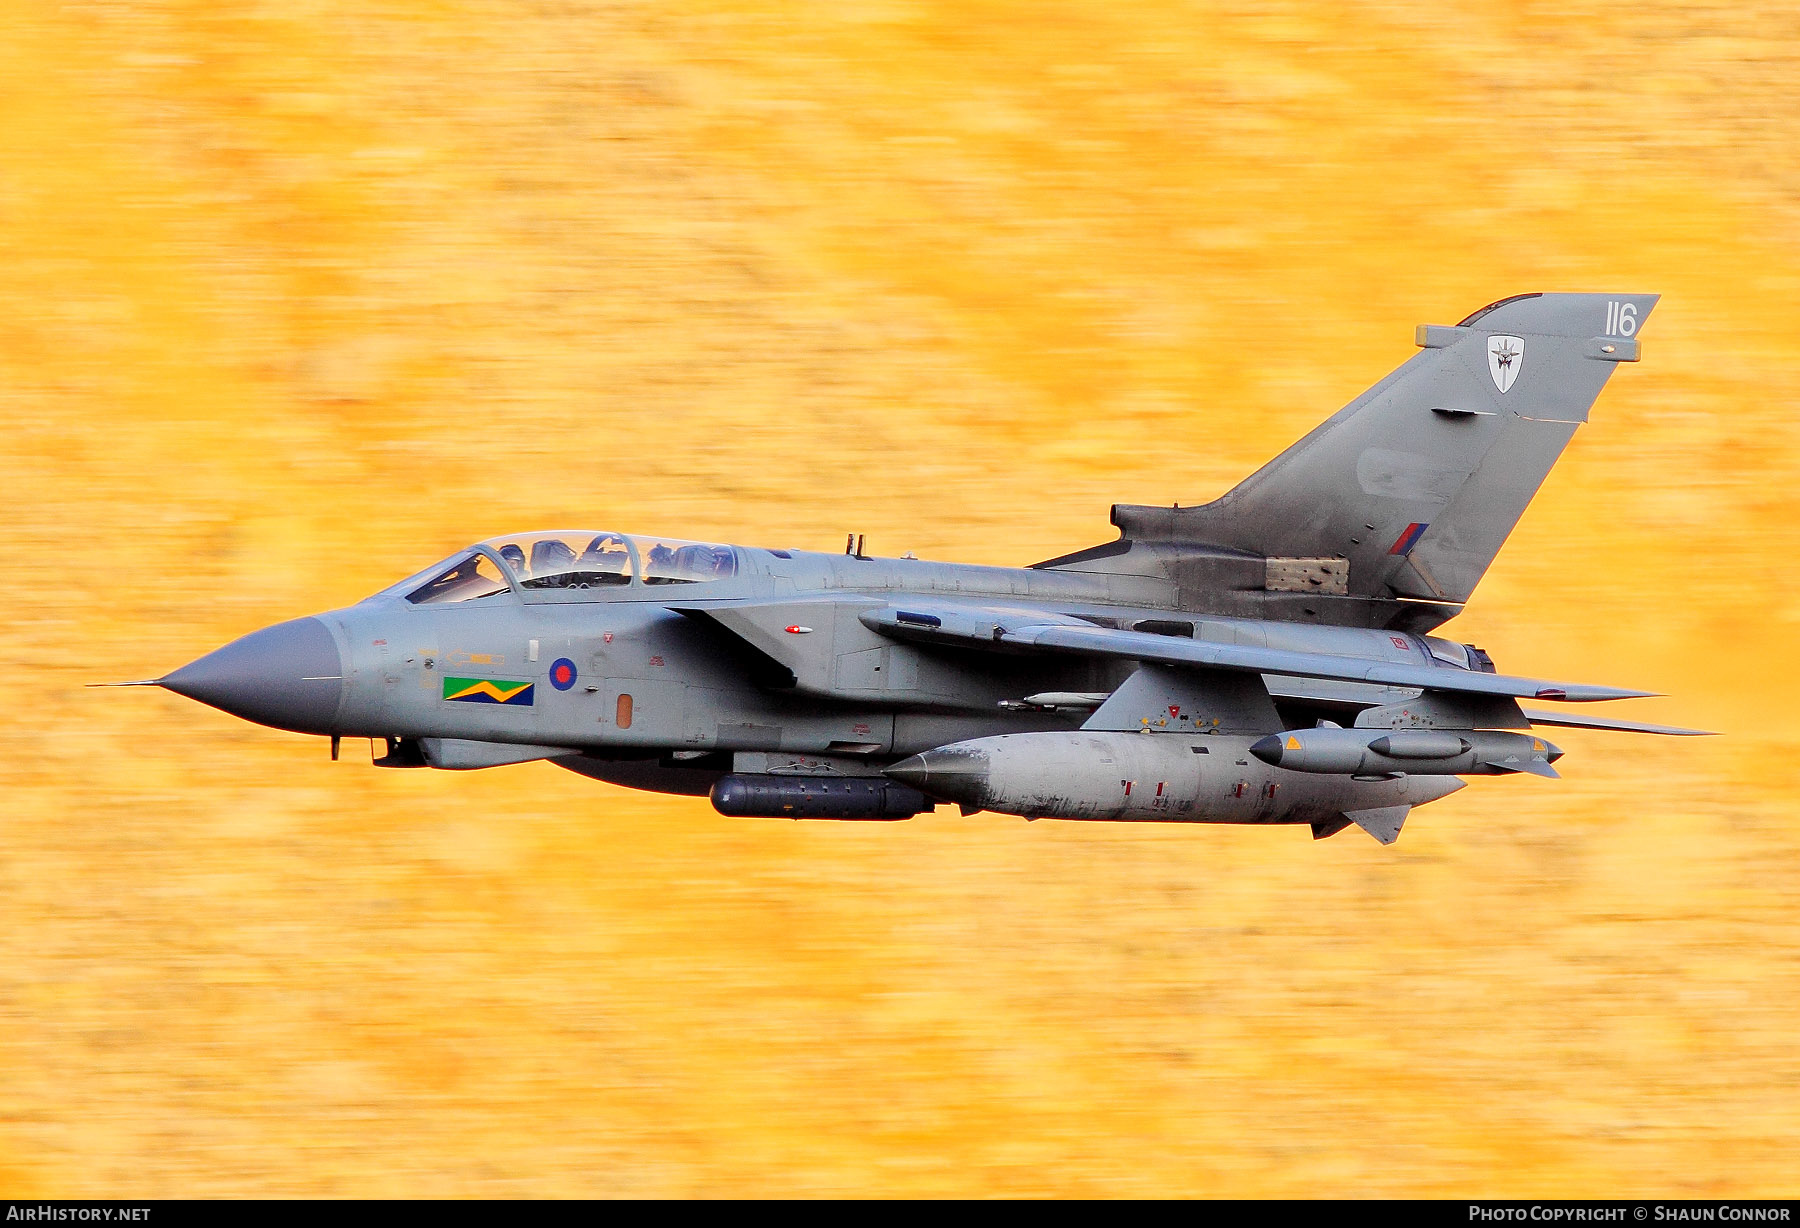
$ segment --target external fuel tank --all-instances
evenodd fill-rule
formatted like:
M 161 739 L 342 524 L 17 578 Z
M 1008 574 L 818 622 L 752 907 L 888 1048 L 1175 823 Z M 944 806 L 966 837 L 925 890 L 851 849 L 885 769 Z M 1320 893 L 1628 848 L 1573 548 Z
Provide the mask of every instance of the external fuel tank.
M 1246 736 L 1076 731 L 1003 735 L 957 743 L 905 759 L 887 773 L 933 797 L 961 804 L 967 810 L 989 810 L 1032 818 L 1047 817 L 1085 820 L 1327 824 L 1347 812 L 1417 805 L 1441 798 L 1465 786 L 1455 776 L 1415 774 L 1355 782 L 1290 770 L 1262 761 L 1249 750 L 1256 738 Z

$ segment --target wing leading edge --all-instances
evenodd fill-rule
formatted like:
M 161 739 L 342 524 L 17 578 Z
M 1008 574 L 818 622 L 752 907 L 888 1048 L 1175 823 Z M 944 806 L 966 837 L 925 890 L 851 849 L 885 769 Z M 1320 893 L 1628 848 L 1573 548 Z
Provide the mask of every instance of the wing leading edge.
M 1656 693 L 1621 688 L 1562 682 L 1237 644 L 1227 644 L 1100 627 L 1073 619 L 1046 620 L 1041 616 L 981 607 L 936 605 L 868 610 L 859 619 L 871 629 L 895 639 L 991 651 L 1099 656 L 1175 665 L 1356 682 L 1460 694 L 1580 702 L 1646 697 Z

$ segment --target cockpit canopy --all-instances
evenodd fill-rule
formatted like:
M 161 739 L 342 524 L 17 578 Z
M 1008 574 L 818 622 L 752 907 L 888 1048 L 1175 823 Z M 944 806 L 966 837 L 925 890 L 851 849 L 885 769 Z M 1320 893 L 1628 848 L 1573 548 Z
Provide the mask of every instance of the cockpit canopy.
M 547 599 L 583 600 L 582 590 L 610 589 L 634 584 L 661 585 L 708 582 L 736 575 L 739 555 L 732 546 L 601 531 L 561 531 L 491 538 L 445 564 L 395 588 L 415 605 L 463 602 L 493 597 L 513 590 Z
M 482 543 L 499 555 L 512 577 L 526 590 L 557 589 L 580 589 L 630 584 L 633 572 L 634 551 L 625 537 L 614 533 L 551 533 L 490 539 Z

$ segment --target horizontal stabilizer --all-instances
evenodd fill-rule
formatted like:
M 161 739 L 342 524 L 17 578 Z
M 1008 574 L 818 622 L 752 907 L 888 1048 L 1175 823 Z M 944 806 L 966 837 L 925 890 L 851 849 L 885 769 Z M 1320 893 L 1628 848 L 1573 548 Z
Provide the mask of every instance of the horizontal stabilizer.
M 1397 840 L 1411 805 L 1394 806 L 1345 812 L 1345 817 L 1359 826 L 1383 845 L 1391 845 Z
M 1716 736 L 1714 731 L 1660 725 L 1581 715 L 1524 710 L 1524 715 L 1532 724 L 1673 736 Z

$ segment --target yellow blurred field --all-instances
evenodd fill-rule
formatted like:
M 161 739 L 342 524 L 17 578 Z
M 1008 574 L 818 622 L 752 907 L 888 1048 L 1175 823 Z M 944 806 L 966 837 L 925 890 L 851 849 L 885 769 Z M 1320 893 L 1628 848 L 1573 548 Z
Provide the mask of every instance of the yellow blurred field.
M 0 11 L 0 413 L 10 701 L 0 735 L 0 1195 L 1793 1195 L 1800 1138 L 1800 722 L 1793 713 L 1800 543 L 1800 18 L 1789 4 L 1285 3 L 600 3 L 596 0 L 13 0 Z M 1668 691 L 1621 714 L 1725 730 L 1706 742 L 1566 734 L 1565 781 L 1488 780 L 1414 815 L 1398 846 L 1277 829 L 1136 829 L 940 815 L 892 827 L 725 820 L 701 800 L 634 795 L 539 764 L 468 775 L 381 771 L 157 691 L 84 691 L 89 680 L 154 677 L 260 624 L 352 602 L 471 539 L 573 523 L 829 550 L 856 529 L 879 551 L 1018 565 L 1108 539 L 1110 502 L 1197 502 L 1221 491 L 1409 355 L 1412 327 L 1535 289 L 1661 291 L 1642 362 L 1617 376 L 1452 633 L 1518 670 Z

